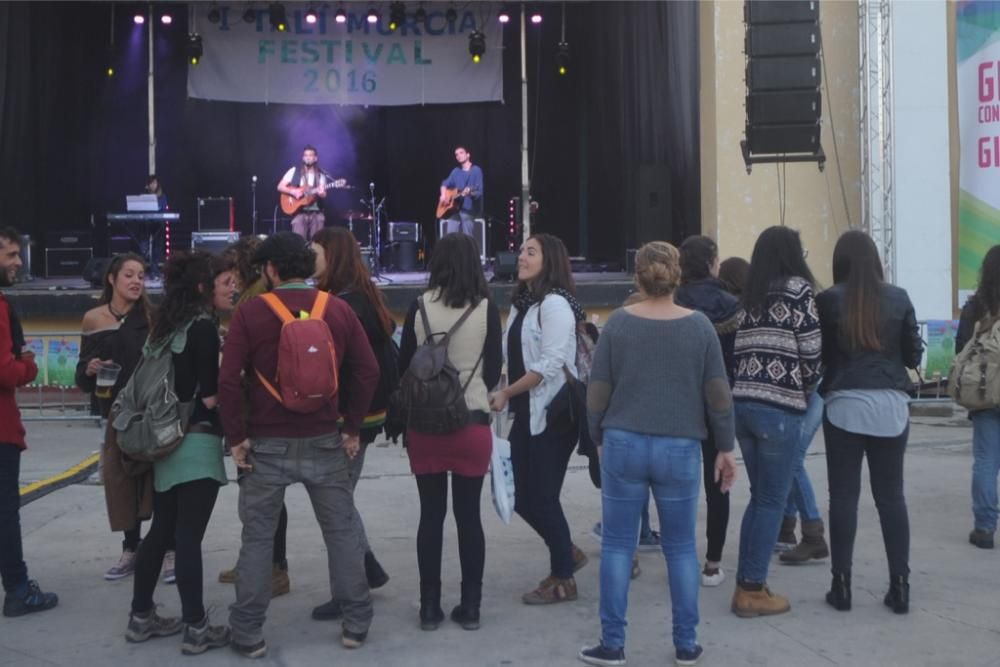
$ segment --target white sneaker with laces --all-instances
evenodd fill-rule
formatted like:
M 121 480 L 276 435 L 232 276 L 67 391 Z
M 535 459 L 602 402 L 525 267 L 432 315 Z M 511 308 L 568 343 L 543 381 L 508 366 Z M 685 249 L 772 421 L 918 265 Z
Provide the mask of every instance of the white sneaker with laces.
M 716 587 L 722 584 L 725 580 L 725 574 L 720 565 L 714 572 L 710 572 L 707 568 L 703 569 L 701 576 L 702 585 L 706 587 Z

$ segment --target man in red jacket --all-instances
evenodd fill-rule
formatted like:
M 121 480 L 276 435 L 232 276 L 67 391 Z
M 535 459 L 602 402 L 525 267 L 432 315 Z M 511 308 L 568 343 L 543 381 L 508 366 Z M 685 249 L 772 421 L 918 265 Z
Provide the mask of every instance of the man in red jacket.
M 25 340 L 19 319 L 2 293 L 0 293 L 0 575 L 5 593 L 3 616 L 11 617 L 54 608 L 58 602 L 57 595 L 42 592 L 35 581 L 29 580 L 23 556 L 19 511 L 19 472 L 21 451 L 25 448 L 24 430 L 16 403 L 16 388 L 33 382 L 38 372 L 33 353 L 23 350 Z M 0 229 L 0 288 L 11 286 L 22 263 L 20 258 L 21 240 L 15 229 Z
M 364 644 L 373 614 L 364 563 L 365 548 L 355 510 L 348 461 L 359 453 L 359 431 L 379 379 L 379 368 L 362 325 L 352 309 L 341 299 L 330 298 L 321 314 L 332 343 L 334 362 L 348 380 L 314 410 L 303 412 L 286 407 L 279 364 L 279 345 L 290 341 L 282 336 L 283 324 L 262 295 L 245 302 L 233 315 L 225 342 L 219 380 L 219 400 L 223 427 L 235 463 L 246 472 L 240 481 L 240 514 L 243 522 L 242 545 L 236 571 L 236 601 L 231 607 L 232 648 L 245 657 L 259 658 L 268 652 L 262 629 L 272 592 L 271 578 L 273 541 L 287 485 L 300 482 L 306 487 L 327 548 L 332 593 L 343 609 L 342 645 L 351 649 Z M 308 319 L 320 293 L 304 282 L 314 272 L 315 254 L 297 234 L 284 231 L 265 240 L 255 252 L 254 263 L 261 264 L 270 291 L 293 316 Z M 295 386 L 291 373 L 302 373 L 303 366 L 285 365 L 288 387 Z M 346 391 L 347 405 L 342 416 L 338 409 L 338 391 Z M 250 410 L 242 409 L 245 383 Z M 292 352 L 292 343 L 282 348 L 284 355 Z M 314 343 L 305 352 L 320 353 Z

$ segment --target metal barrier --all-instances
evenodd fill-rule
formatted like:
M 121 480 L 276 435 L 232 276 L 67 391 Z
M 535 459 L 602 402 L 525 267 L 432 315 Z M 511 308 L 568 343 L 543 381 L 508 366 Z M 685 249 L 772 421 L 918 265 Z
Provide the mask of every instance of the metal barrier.
M 918 322 L 921 337 L 925 347 L 922 363 L 917 373 L 918 377 L 914 383 L 914 397 L 911 402 L 927 403 L 934 402 L 950 402 L 951 400 L 947 393 L 947 378 L 954 355 L 954 336 L 957 331 L 957 321 L 947 320 L 926 320 Z M 930 348 L 933 339 L 934 349 Z
M 22 421 L 82 421 L 99 420 L 99 416 L 90 413 L 91 398 L 75 386 L 75 373 L 80 351 L 81 332 L 56 332 L 30 333 L 26 335 L 25 348 L 33 352 L 39 371 L 35 382 L 17 390 L 17 404 L 22 413 Z

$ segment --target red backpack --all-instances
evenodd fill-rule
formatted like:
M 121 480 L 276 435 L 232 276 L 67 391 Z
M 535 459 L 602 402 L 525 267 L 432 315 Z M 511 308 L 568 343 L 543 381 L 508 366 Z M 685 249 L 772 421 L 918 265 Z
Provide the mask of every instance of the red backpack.
M 324 316 L 329 296 L 327 292 L 319 291 L 308 319 L 296 318 L 274 293 L 260 295 L 282 322 L 279 344 L 276 376 L 273 385 L 260 371 L 255 369 L 257 377 L 268 392 L 289 411 L 309 415 L 329 404 L 338 391 L 338 365 L 332 335 Z

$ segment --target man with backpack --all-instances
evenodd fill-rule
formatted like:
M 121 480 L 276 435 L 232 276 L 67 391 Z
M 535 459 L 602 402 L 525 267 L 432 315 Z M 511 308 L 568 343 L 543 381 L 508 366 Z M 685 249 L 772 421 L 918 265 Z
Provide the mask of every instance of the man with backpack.
M 239 484 L 243 533 L 236 577 L 237 600 L 231 608 L 232 647 L 244 657 L 261 658 L 268 650 L 261 631 L 271 595 L 271 570 L 273 541 L 286 487 L 299 481 L 306 486 L 329 553 L 332 596 L 340 601 L 344 613 L 342 644 L 349 649 L 363 645 L 373 613 L 364 566 L 364 546 L 355 516 L 348 462 L 359 450 L 359 431 L 379 379 L 378 365 L 358 318 L 346 303 L 306 285 L 305 279 L 314 273 L 315 254 L 297 234 L 284 232 L 271 236 L 260 245 L 252 261 L 263 266 L 270 293 L 248 301 L 235 312 L 225 343 L 218 387 L 224 428 L 235 463 L 247 473 Z M 338 411 L 338 379 L 341 369 L 349 369 L 348 406 L 343 416 Z M 245 422 L 241 405 L 244 374 L 250 406 Z
M 9 617 L 47 610 L 56 606 L 59 600 L 55 594 L 42 592 L 35 581 L 29 579 L 23 556 L 19 511 L 20 504 L 19 481 L 20 454 L 25 448 L 25 433 L 16 402 L 16 388 L 27 384 L 34 380 L 38 372 L 33 353 L 24 349 L 25 340 L 19 319 L 4 296 L 0 293 L 0 575 L 5 593 L 3 615 Z M 20 252 L 21 238 L 14 229 L 0 229 L 0 288 L 12 286 L 21 265 Z

